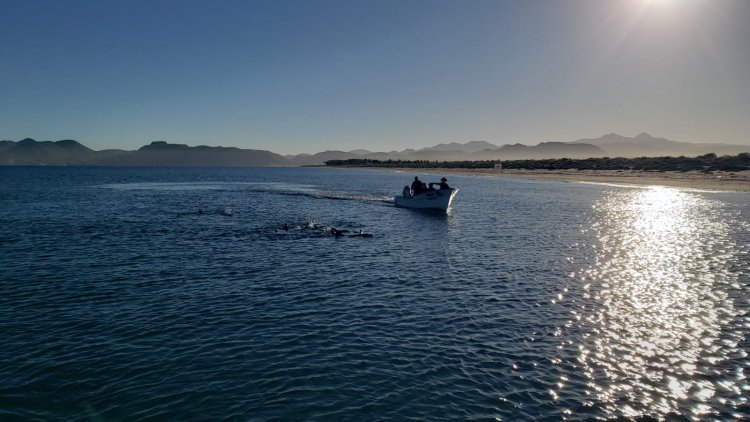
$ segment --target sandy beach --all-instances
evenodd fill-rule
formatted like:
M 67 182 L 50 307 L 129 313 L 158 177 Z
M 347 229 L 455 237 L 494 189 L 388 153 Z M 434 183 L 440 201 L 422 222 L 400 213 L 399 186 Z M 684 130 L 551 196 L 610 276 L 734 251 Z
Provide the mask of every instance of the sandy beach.
M 557 171 L 541 170 L 525 170 L 463 169 L 393 168 L 382 168 L 378 167 L 372 169 L 397 171 L 407 173 L 445 175 L 461 175 L 506 178 L 518 178 L 548 180 L 554 180 L 646 186 L 666 186 L 705 190 L 750 192 L 750 171 L 734 172 L 714 172 L 710 173 L 694 172 L 662 172 L 591 170 L 561 170 Z

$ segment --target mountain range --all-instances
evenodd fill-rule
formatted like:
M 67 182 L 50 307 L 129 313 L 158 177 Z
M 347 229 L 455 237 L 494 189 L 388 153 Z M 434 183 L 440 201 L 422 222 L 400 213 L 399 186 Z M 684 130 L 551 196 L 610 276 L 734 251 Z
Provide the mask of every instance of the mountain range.
M 499 146 L 485 141 L 440 144 L 427 148 L 385 152 L 372 152 L 367 150 L 343 151 L 326 151 L 315 154 L 281 155 L 265 150 L 243 149 L 232 147 L 191 146 L 156 141 L 133 151 L 114 149 L 95 151 L 73 140 L 49 141 L 37 141 L 29 138 L 18 141 L 0 141 L 0 165 L 95 165 L 118 166 L 218 166 L 245 167 L 322 165 L 329 160 L 359 159 L 453 161 L 534 159 L 557 158 L 635 157 L 648 156 L 694 156 L 710 153 L 721 155 L 733 155 L 750 151 L 750 146 L 742 145 L 679 142 L 656 137 L 643 133 L 631 138 L 612 133 L 595 139 L 582 139 L 571 142 L 543 142 L 533 146 L 518 143 Z

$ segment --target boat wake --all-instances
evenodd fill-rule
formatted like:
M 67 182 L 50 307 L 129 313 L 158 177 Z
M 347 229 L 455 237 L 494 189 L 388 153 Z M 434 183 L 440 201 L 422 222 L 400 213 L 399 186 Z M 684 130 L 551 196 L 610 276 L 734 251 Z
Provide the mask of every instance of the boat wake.
M 344 201 L 357 201 L 364 202 L 385 203 L 392 204 L 393 200 L 390 196 L 380 195 L 376 195 L 365 193 L 343 192 L 333 192 L 320 191 L 316 192 L 273 192 L 282 195 L 310 197 L 317 199 L 339 200 Z
M 95 187 L 108 189 L 129 190 L 174 191 L 197 191 L 206 190 L 248 192 L 257 192 L 320 199 L 368 202 L 382 204 L 393 204 L 392 196 L 374 194 L 366 192 L 348 191 L 334 191 L 322 189 L 318 186 L 312 185 L 281 182 L 234 182 L 230 183 L 224 182 L 173 182 L 169 183 L 153 182 L 140 182 L 138 183 L 124 183 L 100 185 Z
M 392 203 L 392 197 L 385 195 L 378 195 L 366 192 L 350 191 L 335 191 L 322 189 L 318 186 L 305 184 L 300 184 L 277 182 L 268 182 L 264 183 L 259 183 L 247 184 L 253 191 L 270 193 L 275 194 L 302 197 L 307 197 L 317 199 L 352 201 L 384 203 Z

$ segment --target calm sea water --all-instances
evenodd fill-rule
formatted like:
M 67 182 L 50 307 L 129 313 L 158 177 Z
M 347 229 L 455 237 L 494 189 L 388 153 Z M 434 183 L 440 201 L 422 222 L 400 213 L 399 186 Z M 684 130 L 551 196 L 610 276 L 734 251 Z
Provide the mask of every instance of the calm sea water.
M 440 215 L 395 208 L 390 201 L 415 174 L 360 170 L 310 169 L 0 168 L 0 420 L 440 420 L 741 419 L 750 417 L 748 374 L 750 194 L 451 176 L 450 184 L 460 188 L 452 213 Z M 372 233 L 373 237 L 331 237 L 324 227 Z M 319 226 L 306 228 L 310 218 Z

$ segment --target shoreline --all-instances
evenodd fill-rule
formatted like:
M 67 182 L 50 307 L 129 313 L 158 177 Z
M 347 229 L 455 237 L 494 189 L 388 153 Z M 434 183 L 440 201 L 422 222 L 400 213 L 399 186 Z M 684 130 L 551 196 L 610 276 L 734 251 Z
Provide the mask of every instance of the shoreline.
M 661 186 L 716 191 L 727 191 L 750 192 L 750 170 L 739 172 L 719 172 L 705 173 L 693 171 L 689 172 L 649 172 L 634 170 L 529 170 L 507 169 L 502 170 L 488 169 L 417 168 L 382 167 L 347 167 L 376 170 L 421 174 L 472 176 L 503 178 L 516 178 L 538 180 L 548 180 L 643 186 Z

